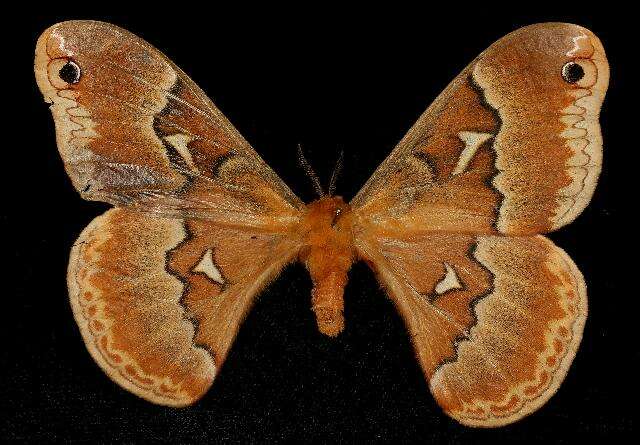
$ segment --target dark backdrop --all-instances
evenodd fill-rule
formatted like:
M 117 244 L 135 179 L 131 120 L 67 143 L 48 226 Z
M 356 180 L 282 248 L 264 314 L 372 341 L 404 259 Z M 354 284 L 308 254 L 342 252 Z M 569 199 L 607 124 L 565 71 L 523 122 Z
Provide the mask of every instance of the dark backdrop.
M 4 19 L 3 106 L 10 117 L 3 119 L 3 201 L 1 216 L 4 256 L 3 303 L 5 334 L 1 351 L 0 426 L 2 439 L 43 441 L 81 440 L 116 441 L 254 441 L 288 439 L 323 441 L 477 442 L 516 439 L 554 442 L 628 434 L 636 427 L 635 413 L 626 409 L 624 401 L 637 393 L 630 374 L 639 349 L 631 338 L 633 305 L 638 289 L 632 292 L 622 254 L 632 246 L 622 237 L 623 201 L 634 196 L 625 170 L 630 152 L 638 148 L 631 135 L 635 107 L 631 100 L 633 29 L 613 13 L 584 9 L 582 14 L 526 13 L 489 7 L 462 15 L 466 8 L 454 4 L 436 11 L 409 9 L 349 11 L 328 7 L 255 10 L 246 5 L 239 11 L 158 6 L 108 14 L 79 9 L 80 4 L 65 4 L 47 15 L 38 7 Z M 108 21 L 132 31 L 162 50 L 201 86 L 276 172 L 307 202 L 314 198 L 308 181 L 295 161 L 295 146 L 301 142 L 320 176 L 327 180 L 340 149 L 345 151 L 345 168 L 337 192 L 350 199 L 427 106 L 455 75 L 485 47 L 517 27 L 541 21 L 571 21 L 592 29 L 605 44 L 613 75 L 602 115 L 605 149 L 604 171 L 592 202 L 579 219 L 550 237 L 577 262 L 588 282 L 590 310 L 582 345 L 562 387 L 541 410 L 518 423 L 494 431 L 465 428 L 443 415 L 431 396 L 400 319 L 365 264 L 354 266 L 346 292 L 346 331 L 335 341 L 318 334 L 310 307 L 310 278 L 302 265 L 289 266 L 264 292 L 248 317 L 211 391 L 195 406 L 179 410 L 155 406 L 124 391 L 110 381 L 87 354 L 67 301 L 65 277 L 69 249 L 81 230 L 108 206 L 81 200 L 65 174 L 55 146 L 53 122 L 32 77 L 32 54 L 38 34 L 52 23 L 71 18 L 90 18 Z

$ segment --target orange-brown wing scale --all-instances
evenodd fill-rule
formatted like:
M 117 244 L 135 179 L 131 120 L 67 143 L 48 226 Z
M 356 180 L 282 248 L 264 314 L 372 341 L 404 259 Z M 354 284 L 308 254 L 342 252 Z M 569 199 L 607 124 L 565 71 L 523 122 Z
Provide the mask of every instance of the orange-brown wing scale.
M 181 216 L 197 216 L 235 224 L 240 219 L 244 225 L 272 226 L 276 222 L 287 224 L 296 219 L 303 204 L 263 161 L 206 96 L 184 73 L 161 53 L 143 40 L 124 30 L 106 23 L 90 21 L 70 21 L 54 25 L 41 35 L 36 46 L 35 72 L 38 84 L 53 113 L 59 150 L 75 187 L 85 199 L 105 201 L 117 205 L 139 206 L 145 210 Z
M 72 249 L 68 272 L 68 283 L 72 308 L 88 349 L 95 360 L 114 381 L 137 395 L 156 403 L 173 406 L 183 406 L 198 400 L 210 386 L 224 360 L 242 321 L 257 294 L 297 253 L 297 246 L 287 236 L 232 228 L 218 227 L 207 221 L 167 218 L 122 208 L 111 210 L 96 218 L 82 233 Z
M 562 381 L 579 345 L 587 312 L 586 288 L 582 276 L 569 257 L 549 240 L 541 236 L 527 237 L 478 236 L 459 234 L 429 234 L 390 239 L 374 236 L 357 244 L 360 254 L 370 262 L 407 325 L 419 360 L 436 400 L 449 415 L 462 423 L 473 426 L 498 426 L 510 423 L 537 409 L 553 395 Z
M 467 426 L 500 426 L 515 421 L 540 407 L 558 388 L 577 349 L 586 315 L 586 290 L 581 274 L 564 252 L 537 234 L 550 232 L 572 221 L 589 204 L 601 166 L 602 146 L 598 117 L 608 82 L 608 66 L 602 45 L 590 31 L 576 25 L 552 23 L 528 26 L 510 34 L 489 47 L 460 74 L 431 105 L 352 201 L 355 241 L 359 257 L 367 261 L 378 274 L 405 321 L 434 396 L 447 413 Z

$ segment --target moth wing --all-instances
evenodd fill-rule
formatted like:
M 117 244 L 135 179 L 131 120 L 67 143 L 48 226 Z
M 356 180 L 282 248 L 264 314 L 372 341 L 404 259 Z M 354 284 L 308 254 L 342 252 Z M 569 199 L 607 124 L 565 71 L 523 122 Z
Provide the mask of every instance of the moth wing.
M 524 27 L 499 40 L 472 62 L 445 90 L 427 110 L 353 200 L 356 245 L 360 256 L 372 265 L 404 319 L 433 394 L 440 406 L 451 416 L 466 425 L 491 427 L 511 423 L 536 410 L 558 389 L 577 350 L 588 310 L 584 279 L 569 257 L 540 234 L 552 231 L 572 221 L 590 201 L 601 166 L 602 145 L 598 117 L 608 82 L 608 66 L 602 45 L 590 31 L 575 25 L 552 23 Z
M 116 26 L 97 21 L 69 21 L 56 24 L 45 31 L 38 40 L 35 58 L 35 72 L 38 85 L 53 113 L 59 151 L 75 187 L 84 198 L 135 207 L 164 214 L 205 217 L 222 221 L 242 221 L 256 225 L 270 225 L 277 218 L 284 221 L 296 217 L 303 204 L 256 153 L 193 81 L 159 51 L 140 38 Z
M 449 416 L 468 426 L 494 427 L 512 423 L 538 409 L 554 394 L 563 380 L 578 348 L 587 314 L 586 288 L 582 275 L 566 253 L 543 236 L 511 237 L 483 235 L 433 233 L 400 239 L 381 236 L 360 239 L 357 246 L 361 256 L 371 264 L 405 322 L 421 365 L 436 401 Z
M 297 254 L 298 246 L 289 229 L 296 223 L 304 206 L 246 142 L 206 96 L 179 68 L 146 42 L 116 26 L 94 21 L 69 21 L 52 26 L 41 35 L 36 46 L 35 73 L 40 90 L 51 105 L 59 151 L 75 187 L 85 199 L 107 202 L 119 206 L 92 221 L 72 248 L 68 277 L 71 304 L 88 350 L 99 365 L 119 385 L 152 402 L 174 406 L 191 404 L 206 392 L 222 364 L 243 318 L 258 292 Z
M 596 36 L 588 30 L 576 25 L 557 23 L 545 23 L 522 28 L 497 41 L 465 68 L 424 113 L 352 201 L 352 205 L 368 223 L 402 231 L 448 231 L 523 235 L 549 232 L 569 223 L 585 208 L 592 196 L 601 167 L 602 141 L 598 117 L 608 83 L 609 71 L 604 49 Z
M 68 282 L 71 305 L 87 348 L 96 362 L 120 386 L 154 403 L 172 406 L 183 406 L 195 402 L 208 390 L 224 361 L 233 340 L 256 295 L 298 253 L 296 244 L 287 235 L 216 226 L 209 221 L 168 218 L 118 207 L 98 216 L 82 233 L 72 249 L 68 272 Z

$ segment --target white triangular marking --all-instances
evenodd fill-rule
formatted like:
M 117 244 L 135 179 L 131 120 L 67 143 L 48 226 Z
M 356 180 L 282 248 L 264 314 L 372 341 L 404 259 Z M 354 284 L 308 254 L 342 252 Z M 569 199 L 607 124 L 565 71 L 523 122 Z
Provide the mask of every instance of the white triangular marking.
M 178 133 L 172 135 L 164 137 L 164 140 L 176 149 L 176 150 L 184 160 L 187 165 L 193 170 L 197 170 L 195 165 L 192 157 L 187 145 L 194 139 L 190 136 Z
M 208 249 L 204 254 L 198 264 L 193 268 L 193 272 L 199 272 L 204 274 L 214 281 L 220 284 L 224 284 L 224 280 L 219 270 L 215 265 L 213 259 L 212 253 L 212 249 Z
M 445 262 L 444 264 L 446 271 L 444 278 L 436 284 L 435 289 L 436 293 L 439 295 L 453 289 L 461 289 L 462 286 L 455 271 L 449 264 Z
M 464 172 L 475 153 L 482 144 L 493 136 L 491 133 L 485 133 L 465 131 L 458 132 L 458 137 L 465 143 L 465 147 L 462 151 L 456 166 L 451 175 L 456 175 Z

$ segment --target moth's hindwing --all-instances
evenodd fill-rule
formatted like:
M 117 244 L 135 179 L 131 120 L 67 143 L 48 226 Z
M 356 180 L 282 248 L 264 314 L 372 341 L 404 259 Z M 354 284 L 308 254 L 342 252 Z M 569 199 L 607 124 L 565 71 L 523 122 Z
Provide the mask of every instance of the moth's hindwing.
M 72 249 L 68 272 L 68 283 L 71 305 L 87 347 L 93 358 L 114 381 L 130 391 L 152 402 L 172 406 L 183 406 L 194 402 L 207 391 L 223 362 L 240 326 L 256 295 L 296 253 L 296 247 L 286 236 L 233 228 L 214 227 L 209 221 L 159 217 L 125 209 L 112 209 L 94 220 L 82 233 Z
M 582 275 L 566 253 L 542 236 L 525 237 L 481 236 L 457 234 L 428 234 L 400 239 L 373 238 L 359 242 L 360 255 L 369 259 L 407 325 L 419 360 L 436 400 L 449 415 L 462 423 L 473 426 L 500 426 L 517 420 L 537 409 L 553 395 L 564 378 L 579 345 L 587 313 L 586 289 Z

